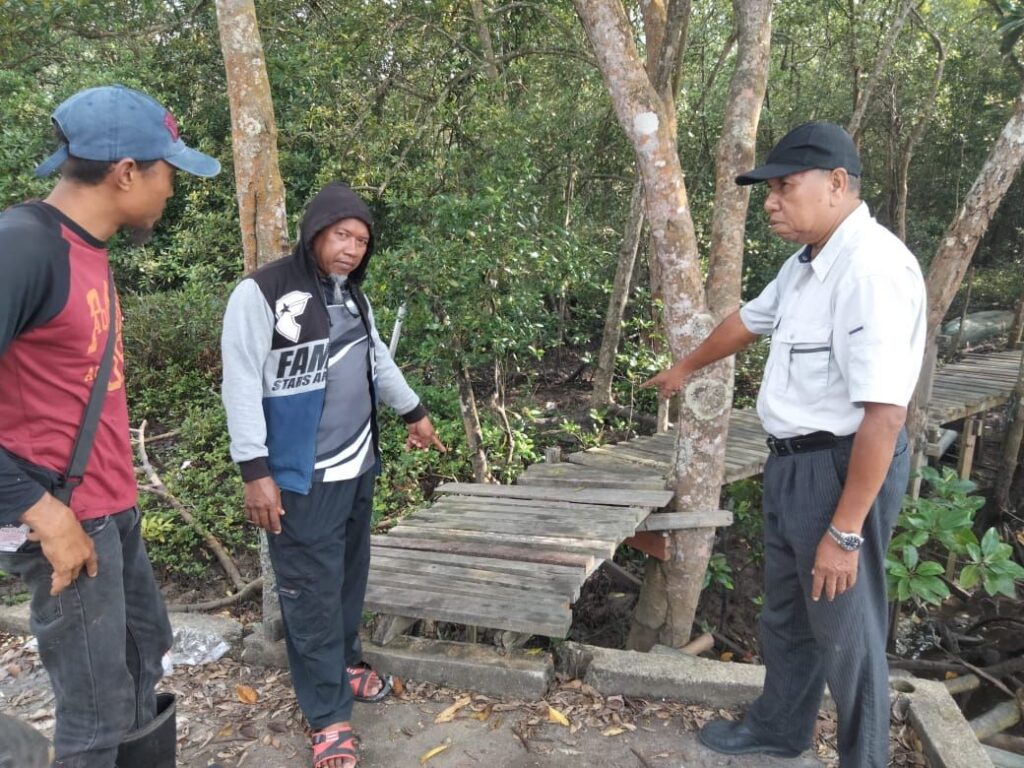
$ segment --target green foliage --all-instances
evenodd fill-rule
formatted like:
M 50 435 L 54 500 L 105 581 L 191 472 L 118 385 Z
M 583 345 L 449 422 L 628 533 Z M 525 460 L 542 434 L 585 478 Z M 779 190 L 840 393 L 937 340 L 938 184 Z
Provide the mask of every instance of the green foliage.
M 980 584 L 988 595 L 1000 593 L 1014 597 L 1016 582 L 1024 580 L 1024 569 L 1012 560 L 1012 548 L 1001 541 L 996 528 L 990 528 L 979 542 L 972 528 L 975 513 L 984 503 L 984 498 L 972 494 L 976 487 L 971 481 L 961 480 L 953 469 L 945 468 L 940 472 L 930 467 L 923 467 L 920 474 L 931 490 L 931 495 L 913 499 L 907 496 L 886 561 L 890 598 L 901 602 L 909 599 L 939 605 L 950 593 L 942 576 L 957 580 L 962 588 L 969 590 Z M 923 552 L 948 561 L 948 566 L 923 558 Z M 967 559 L 957 578 L 956 568 L 962 557 Z
M 940 604 L 949 594 L 949 589 L 940 577 L 945 570 L 941 564 L 931 561 L 920 561 L 918 548 L 911 544 L 905 544 L 901 549 L 901 560 L 887 557 L 886 564 L 890 593 L 901 602 L 913 597 L 927 603 Z
M 565 419 L 561 421 L 560 428 L 561 432 L 575 443 L 571 450 L 584 450 L 605 444 L 624 433 L 628 433 L 628 425 L 625 420 L 618 417 L 611 417 L 602 409 L 590 409 L 588 424 L 583 424 Z
M 145 418 L 161 424 L 177 424 L 197 406 L 205 408 L 218 401 L 221 375 L 220 338 L 221 322 L 230 286 L 218 284 L 208 287 L 200 283 L 190 283 L 184 288 L 149 294 L 122 294 L 123 326 L 127 390 L 134 424 Z
M 725 487 L 726 506 L 733 512 L 734 520 L 731 530 L 746 541 L 750 547 L 755 562 L 759 562 L 763 557 L 763 540 L 762 483 L 760 478 L 748 478 L 731 483 Z
M 643 389 L 639 386 L 672 363 L 664 339 L 651 315 L 637 313 L 624 322 L 620 344 L 620 350 L 615 359 L 615 373 L 612 383 L 613 397 L 617 403 L 643 411 L 657 412 L 657 392 L 653 389 Z M 637 303 L 643 308 L 647 303 L 646 291 L 638 292 Z
M 714 553 L 709 560 L 708 566 L 704 576 L 703 585 L 703 589 L 707 589 L 710 585 L 718 585 L 727 590 L 732 590 L 734 586 L 732 569 L 723 553 Z
M 187 507 L 198 524 L 218 538 L 228 551 L 254 548 L 257 542 L 254 528 L 244 525 L 241 482 L 237 469 L 230 459 L 225 417 L 220 402 L 215 402 L 204 407 L 191 406 L 182 421 L 178 434 L 165 445 L 158 441 L 147 446 L 151 461 L 157 468 L 168 491 Z M 213 559 L 203 545 L 200 533 L 185 524 L 175 510 L 161 497 L 142 491 L 139 498 L 144 512 L 143 531 L 150 556 L 154 563 L 178 575 L 199 578 L 205 576 Z
M 941 473 L 932 467 L 923 467 L 919 473 L 932 491 L 932 495 L 913 499 L 907 498 L 898 525 L 902 530 L 893 539 L 893 546 L 901 547 L 906 542 L 919 548 L 934 540 L 947 550 L 958 551 L 964 548 L 972 535 L 970 529 L 975 513 L 984 503 L 984 497 L 971 495 L 976 486 L 972 481 L 960 479 L 952 468 L 945 467 Z
M 770 348 L 770 342 L 768 338 L 762 337 L 736 355 L 734 387 L 734 407 L 741 408 L 753 408 L 756 404 L 758 394 L 765 366 Z
M 982 538 L 980 544 L 972 541 L 966 544 L 966 553 L 970 562 L 963 569 L 960 576 L 960 585 L 966 589 L 970 589 L 980 583 L 988 595 L 1002 594 L 1012 598 L 1016 597 L 1016 582 L 1024 580 L 1024 568 L 1013 560 L 1013 550 L 1011 545 L 1002 542 L 995 528 L 990 528 Z
M 1024 252 L 1011 262 L 995 267 L 980 268 L 975 271 L 971 291 L 969 312 L 997 309 L 1012 310 L 1024 292 Z M 966 280 L 959 288 L 951 304 L 947 317 L 958 318 L 962 311 L 967 291 Z

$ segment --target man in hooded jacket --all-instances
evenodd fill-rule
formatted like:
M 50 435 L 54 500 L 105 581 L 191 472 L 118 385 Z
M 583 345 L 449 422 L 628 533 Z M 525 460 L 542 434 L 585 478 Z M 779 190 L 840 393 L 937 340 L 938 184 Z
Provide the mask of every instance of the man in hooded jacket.
M 374 246 L 373 219 L 365 203 L 345 184 L 329 183 L 310 203 L 301 224 L 300 240 L 292 253 L 255 271 L 239 283 L 228 301 L 222 337 L 223 389 L 233 460 L 238 463 L 245 484 L 246 519 L 270 532 L 270 554 L 277 581 L 290 668 L 298 701 L 314 732 L 313 747 L 315 768 L 353 768 L 357 757 L 349 720 L 354 700 L 376 701 L 388 694 L 391 683 L 362 664 L 359 633 L 370 559 L 370 527 L 373 487 L 379 461 L 376 409 L 379 400 L 396 410 L 408 426 L 407 447 L 445 450 L 420 402 L 380 339 L 368 301 L 360 288 Z

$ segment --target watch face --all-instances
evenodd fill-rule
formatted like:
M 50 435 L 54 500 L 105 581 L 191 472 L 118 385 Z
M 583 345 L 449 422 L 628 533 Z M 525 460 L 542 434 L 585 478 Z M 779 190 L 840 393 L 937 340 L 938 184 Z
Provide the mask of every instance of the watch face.
M 861 536 L 854 534 L 844 534 L 841 544 L 843 548 L 849 551 L 853 551 L 857 550 L 861 547 L 863 540 Z

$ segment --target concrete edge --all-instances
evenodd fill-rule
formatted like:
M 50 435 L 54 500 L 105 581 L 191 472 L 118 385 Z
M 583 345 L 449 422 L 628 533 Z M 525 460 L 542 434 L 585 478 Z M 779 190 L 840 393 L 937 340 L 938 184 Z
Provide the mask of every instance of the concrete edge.
M 10 605 L 4 605 L 0 606 L 0 630 L 9 634 L 16 635 L 31 635 L 29 624 L 29 601 Z
M 923 751 L 931 768 L 993 768 L 993 763 L 989 755 L 977 739 L 952 696 L 941 682 L 912 677 L 893 679 L 890 684 L 898 694 L 898 706 L 906 706 L 909 723 L 921 741 Z
M 715 661 L 683 654 L 622 651 L 566 642 L 558 650 L 558 671 L 580 678 L 604 695 L 669 698 L 710 707 L 746 707 L 760 694 L 764 681 L 764 667 Z M 977 739 L 953 698 L 942 683 L 896 673 L 890 682 L 897 709 L 906 713 L 910 724 L 921 742 L 923 751 L 932 768 L 994 768 L 991 759 Z M 824 706 L 832 704 L 828 696 Z
M 363 657 L 381 671 L 401 677 L 467 690 L 472 690 L 499 698 L 535 700 L 543 698 L 553 681 L 554 663 L 549 653 L 534 654 L 523 650 L 506 650 L 487 645 L 452 642 L 401 636 L 385 646 L 363 642 Z
M 381 672 L 402 678 L 482 693 L 496 698 L 538 700 L 547 693 L 554 677 L 554 665 L 550 654 L 516 650 L 507 651 L 492 646 L 400 636 L 386 645 L 376 644 L 363 636 L 363 658 Z M 259 630 L 245 637 L 241 660 L 247 663 L 288 669 L 284 641 L 268 641 Z

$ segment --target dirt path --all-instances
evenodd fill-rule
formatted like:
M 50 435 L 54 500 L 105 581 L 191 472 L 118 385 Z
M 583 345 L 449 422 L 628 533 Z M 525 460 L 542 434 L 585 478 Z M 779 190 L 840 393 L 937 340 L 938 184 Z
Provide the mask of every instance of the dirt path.
M 481 695 L 413 683 L 402 685 L 400 694 L 378 705 L 357 705 L 353 720 L 362 742 L 362 768 L 697 768 L 781 766 L 792 768 L 819 768 L 836 764 L 834 721 L 822 717 L 815 749 L 794 760 L 774 760 L 761 756 L 739 758 L 717 755 L 699 745 L 695 732 L 708 719 L 730 714 L 676 702 L 604 697 L 578 680 L 566 681 L 540 702 L 504 702 Z M 178 695 L 179 768 L 203 768 L 215 762 L 226 768 L 302 768 L 310 766 L 308 737 L 285 672 L 242 665 L 228 658 L 211 665 L 177 668 L 160 686 Z M 27 638 L 0 634 L 0 710 L 26 720 L 49 737 L 53 727 L 53 699 L 45 672 Z M 895 766 L 921 766 L 924 760 L 908 749 L 898 724 L 894 728 Z

